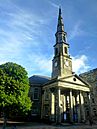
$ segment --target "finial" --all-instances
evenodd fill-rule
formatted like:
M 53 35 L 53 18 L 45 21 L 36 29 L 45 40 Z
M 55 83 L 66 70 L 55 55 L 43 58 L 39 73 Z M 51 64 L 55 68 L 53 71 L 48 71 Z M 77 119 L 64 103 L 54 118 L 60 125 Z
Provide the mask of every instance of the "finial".
M 61 8 L 59 8 L 59 16 L 61 16 Z
M 61 6 L 59 6 L 59 16 L 61 16 Z
M 61 7 L 59 7 L 59 13 L 58 20 L 57 31 L 64 31 L 64 26 L 63 19 L 61 15 Z

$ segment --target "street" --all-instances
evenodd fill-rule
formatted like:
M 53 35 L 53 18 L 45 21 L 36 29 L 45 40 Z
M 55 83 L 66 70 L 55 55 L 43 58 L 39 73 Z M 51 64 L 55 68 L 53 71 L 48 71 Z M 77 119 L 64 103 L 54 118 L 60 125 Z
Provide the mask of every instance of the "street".
M 11 125 L 6 127 L 6 129 L 97 129 L 97 125 L 89 126 L 91 125 L 48 125 L 42 124 L 42 125 L 37 123 L 36 125 L 34 124 L 33 126 L 33 123 L 29 125 L 24 125 L 13 127 L 15 126 L 11 126 Z M 1 124 L 0 129 L 2 129 L 2 125 Z

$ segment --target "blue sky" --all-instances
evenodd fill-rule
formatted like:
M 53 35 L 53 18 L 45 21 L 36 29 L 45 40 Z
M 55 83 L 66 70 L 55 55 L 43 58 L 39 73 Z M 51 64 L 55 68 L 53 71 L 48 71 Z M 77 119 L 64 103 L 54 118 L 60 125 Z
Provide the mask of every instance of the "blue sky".
M 0 64 L 2 64 L 8 62 L 14 62 L 19 64 L 23 66 L 27 71 L 29 76 L 36 74 L 45 75 L 50 76 L 51 74 L 53 54 L 53 46 L 55 43 L 55 34 L 57 25 L 58 11 L 59 6 L 61 6 L 62 10 L 62 16 L 64 20 L 65 31 L 67 32 L 67 38 L 68 42 L 70 45 L 70 54 L 73 60 L 73 71 L 77 73 L 77 74 L 93 69 L 97 67 L 97 0 L 36 0 L 0 0 Z

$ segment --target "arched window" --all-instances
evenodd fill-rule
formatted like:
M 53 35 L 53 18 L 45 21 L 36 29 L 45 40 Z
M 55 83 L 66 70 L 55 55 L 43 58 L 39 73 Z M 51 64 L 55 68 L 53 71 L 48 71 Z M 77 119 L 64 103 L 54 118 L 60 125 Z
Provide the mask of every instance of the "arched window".
M 65 54 L 67 54 L 67 47 L 65 47 L 64 50 L 65 50 Z
M 64 35 L 63 38 L 64 42 L 66 42 L 66 37 Z
M 92 98 L 92 103 L 95 103 L 94 98 Z
M 58 53 L 58 48 L 55 48 L 55 55 L 59 54 Z

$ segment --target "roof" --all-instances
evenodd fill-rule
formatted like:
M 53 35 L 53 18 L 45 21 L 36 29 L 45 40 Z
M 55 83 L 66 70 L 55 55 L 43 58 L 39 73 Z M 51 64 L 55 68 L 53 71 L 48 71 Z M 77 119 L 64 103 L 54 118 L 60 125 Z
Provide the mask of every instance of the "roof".
M 29 80 L 30 84 L 32 85 L 36 84 L 35 85 L 39 84 L 37 85 L 43 85 L 43 84 L 48 82 L 51 78 L 47 76 L 35 75 L 34 75 L 30 77 Z
M 65 77 L 64 77 L 60 79 L 65 79 L 71 77 L 75 77 L 79 79 L 80 81 L 89 86 L 90 84 L 85 80 L 81 77 L 76 74 L 72 74 L 72 75 Z
M 79 78 L 82 82 L 89 86 L 91 85 L 84 79 L 80 76 L 79 77 L 76 73 L 75 76 Z
M 65 80 L 71 77 L 74 77 L 81 81 L 83 83 L 88 87 L 90 88 L 91 87 L 89 83 L 85 80 L 76 74 L 72 74 L 72 75 L 66 77 L 58 78 L 54 78 L 50 80 L 46 83 L 45 82 L 43 86 L 49 85 L 49 84 L 60 81 L 64 82 L 68 82 L 69 81 Z M 77 83 L 72 81 L 72 82 L 70 80 L 69 83 L 76 83 L 75 84 Z
M 90 70 L 86 72 L 80 74 L 79 76 L 82 76 L 87 75 L 93 73 L 97 71 L 97 68 Z

